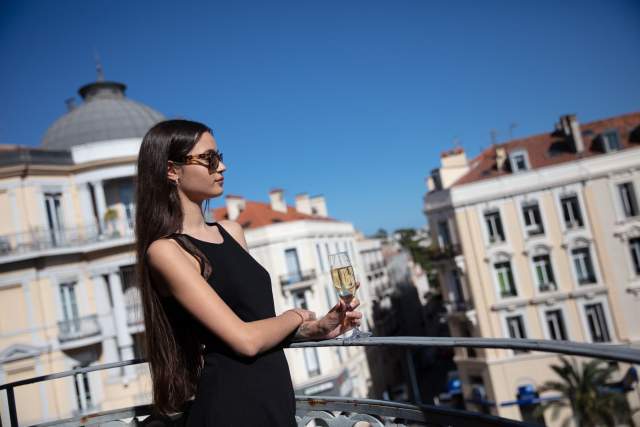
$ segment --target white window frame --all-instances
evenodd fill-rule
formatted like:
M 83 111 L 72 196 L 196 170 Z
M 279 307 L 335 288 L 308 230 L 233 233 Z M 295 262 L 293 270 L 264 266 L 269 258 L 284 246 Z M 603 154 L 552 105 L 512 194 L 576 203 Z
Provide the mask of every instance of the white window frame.
M 557 271 L 550 247 L 546 246 L 539 245 L 532 251 L 529 257 L 529 262 L 531 269 L 531 273 L 532 282 L 534 285 L 535 290 L 534 295 L 549 295 L 559 291 L 559 285 L 557 282 Z M 555 285 L 555 289 L 551 289 L 546 291 L 541 291 L 540 286 L 537 275 L 536 264 L 533 257 L 542 256 L 546 255 L 549 259 L 549 263 L 554 279 L 553 284 Z
M 637 193 L 635 182 L 632 178 L 628 180 L 622 180 L 616 183 L 615 185 L 618 202 L 620 207 L 623 218 L 628 219 L 635 218 L 640 216 L 640 208 L 638 196 L 638 191 Z M 625 184 L 630 184 L 632 192 L 635 202 L 635 207 L 636 211 L 635 215 L 627 215 L 626 209 L 626 205 L 631 203 L 629 201 L 625 202 L 622 195 L 622 186 L 627 185 Z
M 506 311 L 501 314 L 501 323 L 503 330 L 503 337 L 510 339 L 512 338 L 509 332 L 508 318 L 519 316 L 521 316 L 524 329 L 525 336 L 526 337 L 522 339 L 531 339 L 529 320 L 527 316 L 527 312 L 526 308 L 521 308 L 511 311 Z M 512 357 L 516 357 L 524 355 L 530 354 L 530 351 L 523 350 L 522 354 L 516 354 L 514 350 L 509 350 Z
M 567 194 L 560 197 L 559 201 L 560 209 L 560 217 L 565 229 L 570 230 L 575 230 L 579 229 L 584 228 L 585 224 L 584 216 L 580 202 L 578 194 Z M 581 221 L 582 221 L 582 225 L 577 225 L 577 221 L 575 217 L 575 213 L 572 208 L 570 214 L 573 218 L 570 224 L 576 224 L 570 227 L 569 227 L 564 216 L 563 200 L 569 199 L 570 198 L 575 198 L 577 202 L 578 207 Z
M 603 150 L 608 153 L 611 152 L 615 152 L 620 151 L 623 147 L 621 141 L 620 133 L 616 128 L 612 128 L 606 130 L 601 133 L 601 139 L 603 146 Z M 609 139 L 607 135 L 611 133 L 615 133 L 618 143 L 618 148 L 612 149 L 611 148 Z
M 636 278 L 640 277 L 640 236 L 633 236 L 625 240 L 625 244 L 627 253 L 627 257 L 629 262 L 631 277 Z M 635 251 L 632 247 L 631 239 L 638 239 L 638 244 Z M 636 258 L 639 260 L 637 269 L 633 257 L 632 252 L 636 252 Z
M 490 265 L 489 266 L 491 272 L 491 276 L 494 283 L 495 294 L 496 296 L 496 301 L 506 301 L 522 297 L 521 292 L 518 286 L 519 281 L 513 261 L 513 257 L 506 253 L 500 252 L 489 260 Z M 501 263 L 503 262 L 508 262 L 511 270 L 511 275 L 514 281 L 513 285 L 516 295 L 512 296 L 503 297 L 500 288 L 500 283 L 498 279 L 498 271 L 495 267 L 495 263 Z
M 558 216 L 562 232 L 566 234 L 569 233 L 578 233 L 582 236 L 590 237 L 590 222 L 584 201 L 581 184 L 573 184 L 554 189 L 553 195 L 556 212 Z M 565 223 L 562 208 L 561 199 L 569 196 L 576 196 L 578 200 L 578 204 L 582 215 L 583 225 L 582 227 L 574 228 L 568 228 Z
M 516 149 L 509 153 L 509 159 L 512 173 L 518 173 L 525 172 L 531 169 L 530 162 L 529 163 L 528 153 L 526 149 Z M 524 161 L 525 165 L 525 169 L 520 169 L 516 167 L 517 163 L 515 159 L 516 156 L 523 156 Z
M 601 303 L 603 308 L 605 319 L 607 323 L 610 340 L 607 344 L 612 344 L 617 342 L 615 331 L 615 324 L 614 324 L 610 313 L 609 306 L 606 296 L 601 295 L 588 299 L 582 298 L 578 301 L 580 316 L 584 332 L 584 335 L 588 342 L 594 343 L 587 319 L 585 306 L 593 304 Z
M 537 200 L 520 203 L 520 206 L 522 218 L 522 224 L 525 231 L 525 238 L 538 238 L 544 236 L 546 233 L 545 222 L 543 216 L 542 210 L 540 204 Z M 540 224 L 535 224 L 535 218 L 531 214 L 532 218 L 528 218 L 534 223 L 531 226 L 526 224 L 527 217 L 526 219 L 527 214 L 526 209 L 536 207 L 540 218 Z M 542 231 L 538 232 L 535 231 Z
M 507 242 L 507 235 L 501 209 L 495 209 L 491 208 L 482 211 L 482 219 L 483 227 L 485 231 L 485 235 L 486 241 L 488 245 L 498 245 L 503 244 Z M 502 230 L 504 235 L 504 240 L 492 240 L 491 235 L 487 221 L 487 214 L 495 213 L 497 212 L 501 225 Z M 493 226 L 495 227 L 495 222 L 493 222 Z
M 572 337 L 571 329 L 568 324 L 568 320 L 565 307 L 559 304 L 553 304 L 540 307 L 540 317 L 543 331 L 545 338 L 549 340 L 553 340 L 548 324 L 547 319 L 547 313 L 554 311 L 560 311 L 565 328 L 566 340 L 571 341 Z
M 568 255 L 575 286 L 576 289 L 584 289 L 585 287 L 596 286 L 602 283 L 598 265 L 598 261 L 594 254 L 593 246 L 592 242 L 582 239 L 578 239 L 575 243 L 568 248 Z M 580 284 L 578 273 L 576 269 L 574 260 L 573 249 L 587 248 L 594 274 L 595 281 L 591 283 Z
M 58 321 L 64 321 L 63 304 L 61 297 L 61 286 L 67 283 L 74 282 L 75 284 L 74 288 L 77 304 L 79 320 L 80 319 L 90 314 L 86 312 L 88 297 L 84 277 L 77 274 L 73 273 L 65 268 L 65 272 L 61 271 L 53 275 L 52 283 L 56 304 L 56 313 Z

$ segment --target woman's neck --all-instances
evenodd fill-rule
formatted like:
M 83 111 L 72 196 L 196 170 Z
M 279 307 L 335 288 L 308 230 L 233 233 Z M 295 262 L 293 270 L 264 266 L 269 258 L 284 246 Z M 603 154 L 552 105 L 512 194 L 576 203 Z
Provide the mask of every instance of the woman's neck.
M 187 234 L 196 233 L 196 234 L 200 232 L 205 231 L 207 226 L 201 210 L 201 204 L 193 201 L 183 194 L 180 193 L 183 215 L 182 232 Z

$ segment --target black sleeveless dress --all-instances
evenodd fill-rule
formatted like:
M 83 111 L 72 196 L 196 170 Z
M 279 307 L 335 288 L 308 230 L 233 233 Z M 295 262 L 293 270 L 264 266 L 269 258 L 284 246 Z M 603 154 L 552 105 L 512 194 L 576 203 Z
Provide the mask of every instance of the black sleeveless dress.
M 204 367 L 198 383 L 196 394 L 185 422 L 185 427 L 195 427 L 296 426 L 295 413 L 295 397 L 288 364 L 282 347 L 293 338 L 293 332 L 279 345 L 268 351 L 253 357 L 240 356 L 215 335 L 207 330 L 194 318 L 204 345 Z M 209 260 L 213 271 L 207 281 L 229 307 L 244 321 L 254 321 L 276 316 L 269 273 L 217 222 L 208 224 L 217 226 L 224 240 L 219 244 L 203 241 L 184 234 Z

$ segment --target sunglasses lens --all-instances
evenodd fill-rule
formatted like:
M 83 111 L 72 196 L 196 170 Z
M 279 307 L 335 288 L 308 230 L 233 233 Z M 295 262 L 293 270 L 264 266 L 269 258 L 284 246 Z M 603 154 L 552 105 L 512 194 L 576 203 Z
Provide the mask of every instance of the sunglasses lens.
M 213 153 L 210 157 L 209 164 L 209 168 L 211 172 L 216 172 L 218 168 L 219 164 L 221 160 L 221 155 L 216 154 L 218 153 Z

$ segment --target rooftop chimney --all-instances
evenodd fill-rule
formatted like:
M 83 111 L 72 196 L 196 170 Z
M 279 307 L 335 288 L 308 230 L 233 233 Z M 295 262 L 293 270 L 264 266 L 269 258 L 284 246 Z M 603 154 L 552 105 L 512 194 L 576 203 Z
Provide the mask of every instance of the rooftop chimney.
M 246 205 L 245 199 L 241 196 L 227 195 L 225 200 L 226 204 L 228 219 L 231 220 L 236 220 L 242 211 L 245 209 Z
M 558 124 L 556 124 L 556 129 L 562 133 L 568 140 L 574 152 L 578 153 L 582 153 L 584 150 L 584 144 L 581 131 L 580 126 L 575 115 L 573 114 L 561 116 Z
M 327 217 L 328 215 L 326 204 L 324 196 L 319 195 L 313 197 L 310 199 L 311 209 L 311 214 L 324 217 Z
M 306 192 L 295 196 L 295 207 L 298 212 L 303 214 L 312 215 L 312 208 L 309 196 Z
M 505 162 L 507 161 L 507 156 L 506 149 L 503 147 L 497 147 L 496 150 L 496 167 L 498 171 L 500 171 L 504 169 Z
M 287 209 L 286 203 L 284 199 L 284 190 L 280 189 L 275 189 L 269 192 L 270 199 L 270 203 L 271 209 L 279 212 L 286 213 Z

